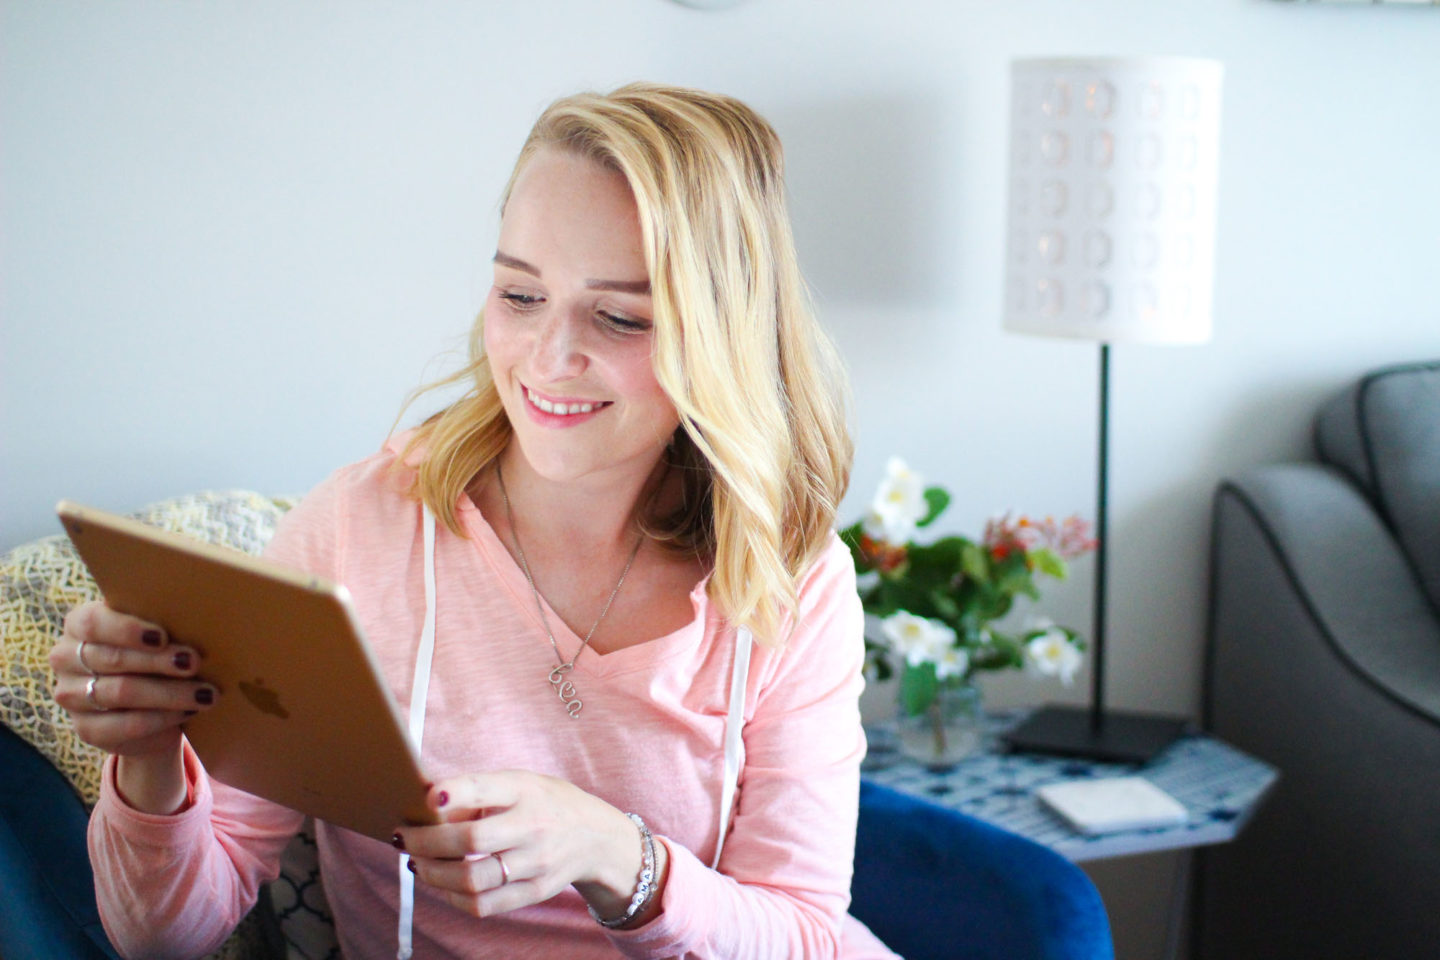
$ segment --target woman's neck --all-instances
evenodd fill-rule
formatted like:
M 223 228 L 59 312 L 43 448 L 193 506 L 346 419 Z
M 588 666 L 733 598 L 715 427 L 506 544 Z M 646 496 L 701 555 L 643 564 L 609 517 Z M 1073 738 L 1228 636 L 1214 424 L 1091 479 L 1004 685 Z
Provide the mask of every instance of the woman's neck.
M 480 495 L 474 499 L 493 526 L 498 519 L 510 526 L 511 518 L 528 544 L 568 545 L 578 555 L 596 556 L 611 552 L 629 554 L 638 533 L 637 519 L 650 510 L 668 471 L 663 456 L 648 471 L 642 467 L 627 471 L 618 469 L 603 475 L 572 481 L 554 481 L 535 472 L 513 441 L 490 470 L 480 477 Z M 505 512 L 504 501 L 508 495 L 509 510 Z

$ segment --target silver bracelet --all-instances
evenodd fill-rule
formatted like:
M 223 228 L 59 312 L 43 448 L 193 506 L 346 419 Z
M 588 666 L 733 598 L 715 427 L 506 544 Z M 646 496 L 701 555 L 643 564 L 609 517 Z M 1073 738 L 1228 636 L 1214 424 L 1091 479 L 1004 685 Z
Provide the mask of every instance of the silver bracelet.
M 636 887 L 625 913 L 620 917 L 609 919 L 601 917 L 593 906 L 588 906 L 590 916 L 602 926 L 608 929 L 616 929 L 622 927 L 633 919 L 650 900 L 655 890 L 655 855 L 653 838 L 646 824 L 638 814 L 628 812 L 626 816 L 639 828 L 642 844 L 642 864 Z

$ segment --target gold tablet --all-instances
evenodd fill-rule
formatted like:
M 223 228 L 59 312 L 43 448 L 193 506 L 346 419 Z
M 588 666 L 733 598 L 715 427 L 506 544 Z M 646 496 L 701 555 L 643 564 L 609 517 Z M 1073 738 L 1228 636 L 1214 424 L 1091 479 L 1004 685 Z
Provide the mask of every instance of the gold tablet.
M 397 824 L 437 822 L 425 802 L 427 782 L 396 705 L 363 637 L 345 587 L 120 516 L 62 500 L 56 512 L 111 608 L 162 625 L 173 641 L 195 647 L 203 657 L 201 676 L 222 692 L 215 705 L 188 720 L 183 731 L 210 774 L 224 783 L 388 843 Z

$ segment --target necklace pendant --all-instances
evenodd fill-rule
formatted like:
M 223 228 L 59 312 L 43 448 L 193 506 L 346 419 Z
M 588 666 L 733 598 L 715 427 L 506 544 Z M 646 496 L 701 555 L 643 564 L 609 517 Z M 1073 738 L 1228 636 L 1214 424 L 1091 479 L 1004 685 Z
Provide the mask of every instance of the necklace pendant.
M 564 662 L 550 626 L 541 595 L 536 585 L 520 542 L 510 502 L 504 481 L 502 465 L 498 459 L 495 461 L 496 475 L 509 526 L 515 554 L 532 592 L 539 617 L 559 664 L 548 673 L 548 680 L 572 719 L 578 718 L 583 705 L 573 682 L 565 677 L 573 668 L 578 657 L 589 644 L 597 628 L 604 619 L 626 578 L 645 539 L 644 532 L 638 534 L 620 576 L 596 619 L 569 662 Z
M 571 719 L 578 718 L 583 705 L 573 682 L 564 676 L 573 669 L 573 662 L 559 664 L 549 672 L 548 679 L 558 697 L 565 705 Z

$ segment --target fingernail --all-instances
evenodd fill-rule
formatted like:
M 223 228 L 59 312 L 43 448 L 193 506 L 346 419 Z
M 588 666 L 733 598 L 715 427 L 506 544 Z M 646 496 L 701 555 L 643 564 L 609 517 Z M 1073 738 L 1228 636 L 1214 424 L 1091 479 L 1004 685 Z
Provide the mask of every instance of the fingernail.
M 173 656 L 172 661 L 176 669 L 183 670 L 190 670 L 192 663 L 192 655 L 188 652 L 183 651 L 177 653 Z
M 394 848 L 400 851 L 405 851 L 405 843 L 403 837 L 397 832 L 392 835 L 391 843 Z
M 209 705 L 213 704 L 215 697 L 215 693 L 213 689 L 208 687 L 201 687 L 195 691 L 195 701 L 202 705 Z
M 156 629 L 147 629 L 142 634 L 142 642 L 147 645 L 153 647 L 158 647 L 162 645 L 163 639 L 161 632 Z
M 448 792 L 441 790 L 437 796 L 437 807 L 445 807 L 449 802 Z
M 416 873 L 416 867 L 413 859 L 407 859 L 406 863 L 407 867 L 412 873 Z

